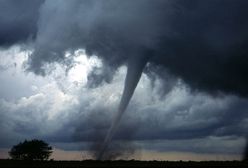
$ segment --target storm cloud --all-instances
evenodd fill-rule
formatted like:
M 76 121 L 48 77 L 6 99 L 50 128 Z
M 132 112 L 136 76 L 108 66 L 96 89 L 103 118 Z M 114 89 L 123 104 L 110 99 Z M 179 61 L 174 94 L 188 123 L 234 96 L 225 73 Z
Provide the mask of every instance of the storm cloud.
M 112 0 L 106 1 L 79 1 L 75 0 L 69 1 L 31 1 L 25 0 L 21 2 L 12 1 L 1 1 L 1 18 L 0 45 L 4 46 L 13 44 L 30 39 L 34 39 L 34 51 L 30 56 L 28 61 L 29 65 L 28 69 L 36 73 L 45 75 L 47 63 L 59 62 L 69 66 L 72 64 L 70 56 L 66 57 L 66 52 L 71 52 L 79 48 L 84 48 L 88 55 L 96 55 L 104 61 L 104 65 L 111 68 L 105 68 L 108 72 L 96 77 L 96 84 L 100 80 L 110 81 L 114 72 L 120 65 L 125 64 L 130 58 L 137 57 L 140 61 L 149 54 L 151 66 L 161 66 L 172 74 L 182 79 L 194 90 L 201 90 L 213 93 L 218 93 L 222 92 L 230 94 L 236 94 L 242 96 L 247 96 L 248 91 L 247 87 L 248 82 L 246 77 L 247 71 L 247 32 L 248 24 L 246 20 L 248 13 L 246 9 L 248 5 L 247 1 L 241 0 L 236 1 L 230 0 L 217 0 L 208 2 L 192 0 L 188 1 L 180 0 L 163 0 L 149 1 L 151 0 L 121 1 Z M 150 68 L 149 71 L 153 71 L 157 68 Z M 163 74 L 159 74 L 163 79 Z
M 24 64 L 27 71 L 45 77 L 51 75 L 51 66 L 62 65 L 68 73 L 77 63 L 75 53 L 78 49 L 83 49 L 89 58 L 97 57 L 101 62 L 101 66 L 92 67 L 88 74 L 87 85 L 79 85 L 82 89 L 73 91 L 84 92 L 91 96 L 86 97 L 76 94 L 76 103 L 66 109 L 71 112 L 69 119 L 63 123 L 65 127 L 61 126 L 54 135 L 43 135 L 50 140 L 85 141 L 94 140 L 94 130 L 90 131 L 94 124 L 90 120 L 90 114 L 85 120 L 85 115 L 91 112 L 106 114 L 116 109 L 119 99 L 115 97 L 112 103 L 106 105 L 104 97 L 114 97 L 106 92 L 111 92 L 110 86 L 116 88 L 117 92 L 122 89 L 121 84 L 116 85 L 116 78 L 124 80 L 124 75 L 119 74 L 124 65 L 134 74 L 137 62 L 147 63 L 140 81 L 149 83 L 145 91 L 137 87 L 133 100 L 127 110 L 131 113 L 124 115 L 127 119 L 121 123 L 119 132 L 115 135 L 114 140 L 125 139 L 125 132 L 128 127 L 135 128 L 136 132 L 133 136 L 134 140 L 181 139 L 202 138 L 212 136 L 230 136 L 239 137 L 244 135 L 247 127 L 247 122 L 248 70 L 247 47 L 248 29 L 248 2 L 244 0 L 216 0 L 208 1 L 188 0 L 124 0 L 86 0 L 82 1 L 76 0 L 64 1 L 60 0 L 46 1 L 34 1 L 24 0 L 20 2 L 16 0 L 3 1 L 0 4 L 0 47 L 8 47 L 14 45 L 24 44 L 31 48 L 28 58 Z M 14 105 L 43 97 L 46 93 L 27 98 L 18 102 L 7 103 L 1 99 L 2 118 L 9 118 L 8 114 L 22 111 L 23 106 Z M 59 77 L 57 82 L 64 94 L 67 87 L 63 87 L 64 78 Z M 110 123 L 101 114 L 98 118 L 94 116 L 95 122 Z M 18 126 L 23 133 L 31 131 L 22 126 Z M 5 134 L 9 128 L 6 124 L 1 131 Z M 30 106 L 30 114 L 35 111 L 36 105 Z M 1 71 L 12 67 L 0 66 Z M 61 134 L 66 127 L 68 131 L 66 135 Z M 110 126 L 105 124 L 102 128 L 106 130 Z M 3 111 L 10 111 L 5 115 Z M 17 108 L 7 108 L 12 106 Z M 75 139 L 67 138 L 70 136 Z M 78 88 L 76 83 L 74 87 Z
M 136 57 L 141 60 L 148 54 L 150 58 L 148 62 L 155 66 L 161 66 L 171 73 L 181 78 L 194 89 L 198 89 L 214 93 L 222 92 L 246 96 L 248 83 L 246 76 L 247 72 L 247 32 L 248 24 L 246 20 L 248 13 L 246 9 L 248 3 L 243 0 L 234 1 L 230 0 L 224 1 L 218 0 L 209 2 L 189 1 L 178 0 L 176 1 L 163 1 L 159 0 L 153 1 L 146 0 L 130 1 L 74 1 L 69 2 L 61 1 L 47 1 L 42 5 L 38 25 L 38 31 L 35 43 L 35 52 L 30 56 L 29 63 L 29 69 L 37 73 L 44 73 L 44 64 L 54 62 L 59 62 L 66 63 L 69 58 L 65 58 L 65 52 L 84 47 L 88 55 L 96 55 L 103 59 L 105 65 L 112 67 L 113 70 L 119 66 L 126 63 L 131 58 Z
M 37 29 L 38 29 L 37 24 L 39 16 L 39 11 L 40 5 L 45 1 L 43 0 L 34 0 L 36 1 L 28 0 L 17 1 L 15 0 L 1 0 L 0 3 L 0 26 L 1 24 L 0 31 L 0 46 L 5 47 L 10 46 L 17 43 L 22 43 L 30 41 L 36 37 Z

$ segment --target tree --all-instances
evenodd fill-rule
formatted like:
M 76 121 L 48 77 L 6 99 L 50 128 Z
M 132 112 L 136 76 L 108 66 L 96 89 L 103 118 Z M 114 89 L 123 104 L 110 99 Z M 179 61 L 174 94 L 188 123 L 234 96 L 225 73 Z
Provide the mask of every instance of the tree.
M 36 139 L 28 141 L 26 139 L 25 141 L 13 146 L 9 152 L 9 154 L 12 159 L 21 160 L 47 160 L 50 156 L 52 152 L 52 147 L 50 146 L 45 142 L 41 140 L 37 140 Z

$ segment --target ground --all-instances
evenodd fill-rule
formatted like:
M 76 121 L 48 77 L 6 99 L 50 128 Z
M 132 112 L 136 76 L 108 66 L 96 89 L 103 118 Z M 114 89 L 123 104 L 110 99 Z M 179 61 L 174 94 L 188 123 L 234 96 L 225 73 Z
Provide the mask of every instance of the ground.
M 187 162 L 179 161 L 175 162 L 169 161 L 137 161 L 133 160 L 129 161 L 96 161 L 92 160 L 82 161 L 18 161 L 10 160 L 6 159 L 8 160 L 0 160 L 0 167 L 2 168 L 7 167 L 5 168 L 20 167 L 26 168 L 37 167 L 42 168 L 49 167 L 53 168 L 57 167 L 64 168 L 73 168 L 82 167 L 86 168 L 103 167 L 113 168 L 114 167 L 123 167 L 121 168 L 130 167 L 134 168 L 139 167 L 152 167 L 181 168 L 213 168 L 218 167 L 218 168 L 222 167 L 226 168 L 230 167 L 239 168 L 243 168 L 248 167 L 248 162 L 234 161 L 222 161 L 224 162 L 219 161 L 197 162 L 190 162 L 192 161 Z

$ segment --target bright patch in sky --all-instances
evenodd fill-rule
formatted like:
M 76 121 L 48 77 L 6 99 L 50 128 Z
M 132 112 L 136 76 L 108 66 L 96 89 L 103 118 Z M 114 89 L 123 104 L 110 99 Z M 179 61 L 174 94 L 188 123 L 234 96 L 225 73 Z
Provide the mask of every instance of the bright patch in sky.
M 71 82 L 75 82 L 82 83 L 83 85 L 87 83 L 87 74 L 91 71 L 93 67 L 98 67 L 102 66 L 102 64 L 100 60 L 96 57 L 92 57 L 88 58 L 84 50 L 81 49 L 74 52 L 74 57 L 75 65 L 69 70 L 68 77 Z

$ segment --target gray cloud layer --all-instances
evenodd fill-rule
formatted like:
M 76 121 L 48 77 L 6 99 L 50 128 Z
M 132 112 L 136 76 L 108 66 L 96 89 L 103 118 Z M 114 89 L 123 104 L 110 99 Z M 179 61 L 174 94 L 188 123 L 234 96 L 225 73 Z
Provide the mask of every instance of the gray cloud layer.
M 11 0 L 12 1 L 1 1 L 1 16 L 0 45 L 10 45 L 27 39 L 31 37 L 35 37 L 35 50 L 29 59 L 29 70 L 33 71 L 38 74 L 44 74 L 46 70 L 44 65 L 47 63 L 58 62 L 66 64 L 70 64 L 70 58 L 66 58 L 64 53 L 79 48 L 85 48 L 87 53 L 90 55 L 94 54 L 102 58 L 107 66 L 111 67 L 112 71 L 132 57 L 137 57 L 140 59 L 149 52 L 150 58 L 149 62 L 154 66 L 161 66 L 171 73 L 181 78 L 194 89 L 204 90 L 211 93 L 224 92 L 243 96 L 247 96 L 248 90 L 248 82 L 246 77 L 248 64 L 247 57 L 247 31 L 248 25 L 247 18 L 248 14 L 247 9 L 248 3 L 244 0 L 233 1 L 233 0 L 198 1 L 192 0 L 188 1 L 180 0 L 160 0 L 152 1 L 148 0 L 126 1 L 118 1 L 114 0 L 102 1 L 79 1 L 75 0 L 69 1 L 33 1 L 27 1 L 19 2 Z M 113 72 L 108 71 L 107 80 L 111 79 Z M 149 69 L 154 72 L 154 67 Z M 106 72 L 101 75 L 105 76 Z
M 105 2 L 103 1 L 46 1 L 41 8 L 41 13 L 38 26 L 37 38 L 35 44 L 35 51 L 31 56 L 29 60 L 31 70 L 37 73 L 43 73 L 42 68 L 45 62 L 65 62 L 64 52 L 68 50 L 72 50 L 80 47 L 85 48 L 89 55 L 94 54 L 102 58 L 106 64 L 110 66 L 114 69 L 125 62 L 132 57 L 138 57 L 140 60 L 149 53 L 150 58 L 149 62 L 156 66 L 161 66 L 165 68 L 170 72 L 186 81 L 193 89 L 199 89 L 211 92 L 223 92 L 245 96 L 248 94 L 248 82 L 246 77 L 248 64 L 246 57 L 247 53 L 247 33 L 248 23 L 246 19 L 248 13 L 246 9 L 248 3 L 243 0 L 234 1 L 230 0 L 224 1 L 218 0 L 209 2 L 203 1 L 185 1 L 181 0 L 173 1 L 168 0 L 166 1 L 157 0 L 152 2 L 148 0 L 126 1 L 110 1 Z
M 20 0 L 22 1 L 14 0 L 1 0 L 0 3 L 0 26 L 1 24 L 0 31 L 0 46 L 10 46 L 17 43 L 21 43 L 26 42 L 35 38 L 36 37 L 37 29 L 37 24 L 39 16 L 39 10 L 41 5 L 44 0 Z

